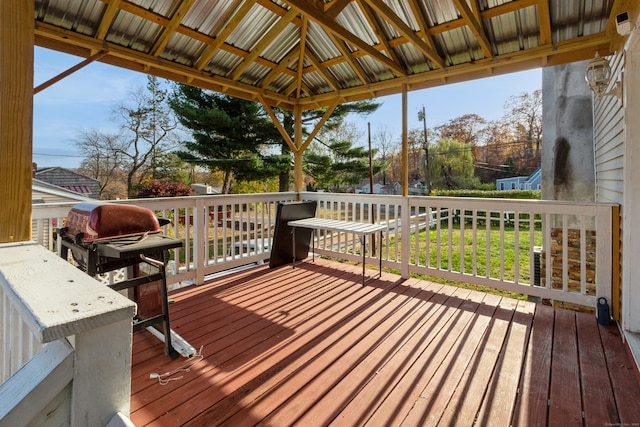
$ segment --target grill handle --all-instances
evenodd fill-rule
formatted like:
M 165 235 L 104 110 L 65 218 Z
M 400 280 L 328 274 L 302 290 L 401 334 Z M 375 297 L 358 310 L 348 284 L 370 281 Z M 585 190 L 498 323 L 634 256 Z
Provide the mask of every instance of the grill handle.
M 165 267 L 165 263 L 162 262 L 155 259 L 146 257 L 144 254 L 140 254 L 140 259 L 146 263 L 147 263 L 158 268 L 158 269 L 162 269 Z

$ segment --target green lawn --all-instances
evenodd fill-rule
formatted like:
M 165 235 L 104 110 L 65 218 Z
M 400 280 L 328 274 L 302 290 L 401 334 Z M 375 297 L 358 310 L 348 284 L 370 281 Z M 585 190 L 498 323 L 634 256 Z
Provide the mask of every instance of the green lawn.
M 470 227 L 466 227 L 462 236 L 459 225 L 455 223 L 450 236 L 446 229 L 441 229 L 439 239 L 436 229 L 420 232 L 417 237 L 419 244 L 418 255 L 418 265 L 425 266 L 427 254 L 429 258 L 429 267 L 438 268 L 437 247 L 441 247 L 440 258 L 440 268 L 448 270 L 450 261 L 452 271 L 458 272 L 462 271 L 469 274 L 473 273 L 474 260 L 472 251 L 474 239 L 473 231 Z M 516 267 L 516 234 L 513 226 L 505 226 L 503 236 L 498 226 L 490 228 L 489 233 L 483 226 L 477 229 L 475 237 L 476 242 L 475 275 L 480 276 L 486 276 L 488 267 L 490 271 L 490 277 L 500 278 L 500 270 L 501 260 L 504 259 L 504 280 L 515 281 Z M 520 226 L 518 236 L 518 248 L 519 282 L 529 282 L 531 273 L 529 247 L 531 238 L 529 228 Z M 455 282 L 431 276 L 417 275 L 429 280 L 492 292 L 506 293 L 475 285 L 471 285 L 461 282 Z M 533 232 L 534 246 L 542 246 L 542 233 L 538 226 Z M 410 243 L 412 256 L 411 262 L 416 263 L 414 250 L 416 241 L 416 235 L 412 234 Z M 391 241 L 389 251 L 394 252 L 397 242 Z M 489 242 L 489 266 L 487 267 L 487 235 Z M 510 296 L 522 299 L 522 295 L 506 292 Z M 500 241 L 504 240 L 503 251 L 502 255 Z M 461 259 L 464 259 L 463 265 L 465 269 L 461 270 Z M 427 253 L 427 232 L 429 237 L 429 244 Z M 461 255 L 461 241 L 463 250 Z

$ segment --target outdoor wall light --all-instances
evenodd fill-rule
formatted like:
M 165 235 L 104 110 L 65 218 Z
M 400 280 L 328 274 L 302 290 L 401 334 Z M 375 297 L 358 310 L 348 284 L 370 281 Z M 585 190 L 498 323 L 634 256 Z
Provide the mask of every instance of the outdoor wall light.
M 597 97 L 614 95 L 620 98 L 622 94 L 622 86 L 620 81 L 617 81 L 611 91 L 607 92 L 606 91 L 611 79 L 611 68 L 607 59 L 600 56 L 598 52 L 596 52 L 595 57 L 587 64 L 585 77 L 590 89 L 594 92 Z

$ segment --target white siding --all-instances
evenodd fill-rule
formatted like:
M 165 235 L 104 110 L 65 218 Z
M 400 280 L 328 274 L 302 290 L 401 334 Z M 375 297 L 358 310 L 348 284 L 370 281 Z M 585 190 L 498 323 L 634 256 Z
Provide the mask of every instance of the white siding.
M 623 203 L 624 157 L 624 110 L 622 100 L 614 96 L 604 96 L 599 99 L 594 97 L 594 135 L 596 190 L 596 201 L 608 203 Z M 613 75 L 612 82 L 617 81 L 620 77 L 624 62 L 624 56 L 619 53 L 610 59 Z

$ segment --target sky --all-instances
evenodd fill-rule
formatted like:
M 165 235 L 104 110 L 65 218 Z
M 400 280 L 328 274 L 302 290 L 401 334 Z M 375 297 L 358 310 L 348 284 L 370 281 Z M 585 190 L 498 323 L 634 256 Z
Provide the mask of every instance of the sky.
M 33 160 L 40 167 L 60 166 L 66 168 L 78 167 L 82 159 L 75 145 L 82 133 L 92 130 L 108 133 L 117 132 L 117 126 L 114 122 L 112 112 L 116 104 L 125 99 L 132 89 L 146 86 L 146 75 L 100 63 L 94 62 L 40 92 L 34 96 L 33 143 Z M 427 119 L 427 126 L 431 128 L 466 114 L 477 114 L 487 120 L 497 120 L 504 116 L 504 104 L 511 97 L 542 88 L 542 73 L 540 69 L 529 71 L 453 84 L 408 93 L 408 129 L 423 128 L 422 122 L 418 120 L 418 112 L 425 108 Z M 374 113 L 364 118 L 350 116 L 347 121 L 354 123 L 363 136 L 357 145 L 365 145 L 367 141 L 367 124 L 371 123 L 372 134 L 381 128 L 389 129 L 394 139 L 400 139 L 402 114 L 401 95 L 393 95 L 375 99 L 383 105 Z M 84 59 L 45 49 L 35 47 L 34 88 L 81 62 Z

